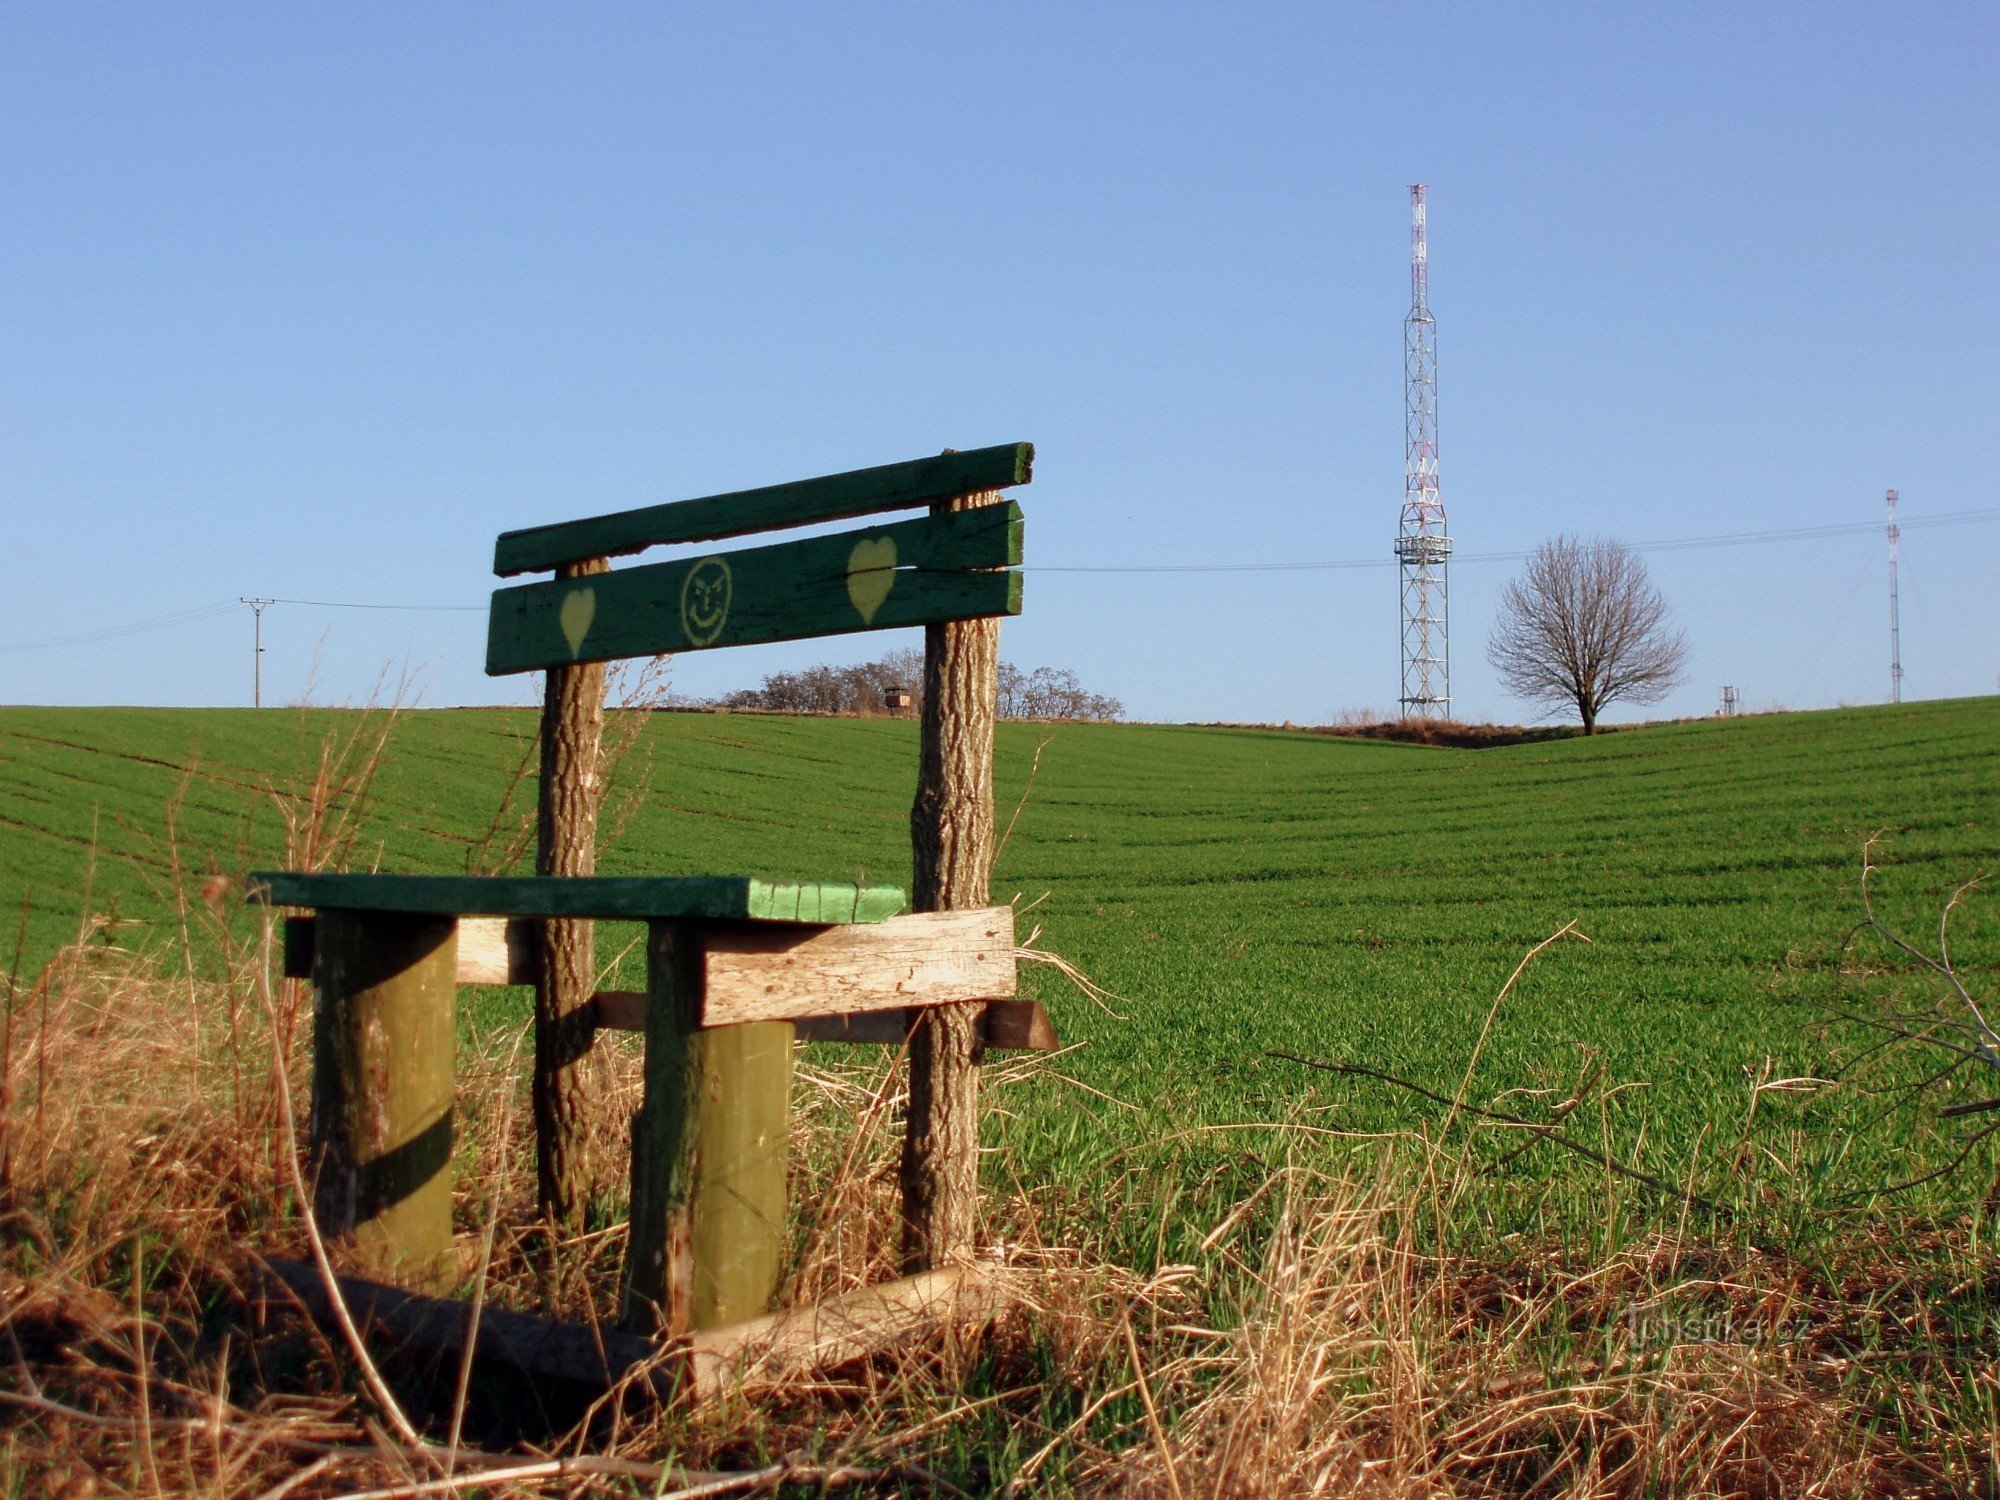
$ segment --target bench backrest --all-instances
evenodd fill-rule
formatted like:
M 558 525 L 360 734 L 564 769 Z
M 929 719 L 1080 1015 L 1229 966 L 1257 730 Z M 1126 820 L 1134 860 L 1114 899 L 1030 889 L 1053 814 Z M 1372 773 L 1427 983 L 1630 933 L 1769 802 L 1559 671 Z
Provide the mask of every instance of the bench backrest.
M 495 591 L 489 621 L 487 670 L 490 675 L 695 650 L 1020 613 L 1023 526 L 1019 508 L 1010 502 L 868 526 L 858 530 L 503 588 Z M 914 461 L 503 533 L 495 546 L 495 572 L 502 577 L 570 567 L 659 545 L 690 544 L 938 504 L 964 495 L 1025 484 L 1031 479 L 1033 446 L 1021 443 L 939 455 Z

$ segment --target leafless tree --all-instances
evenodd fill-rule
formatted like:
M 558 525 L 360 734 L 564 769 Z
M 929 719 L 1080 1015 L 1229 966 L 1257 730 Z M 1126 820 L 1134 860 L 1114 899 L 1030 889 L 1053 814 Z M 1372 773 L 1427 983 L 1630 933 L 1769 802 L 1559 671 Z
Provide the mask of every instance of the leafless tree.
M 922 650 L 898 647 L 874 662 L 842 667 L 819 666 L 768 675 L 758 688 L 738 691 L 720 699 L 722 706 L 789 712 L 841 714 L 876 714 L 884 712 L 889 690 L 896 686 L 914 695 L 919 712 L 925 674 Z M 1001 662 L 997 672 L 997 716 L 1002 719 L 1112 721 L 1123 717 L 1120 700 L 1085 690 L 1073 671 L 1043 666 L 1027 673 L 1011 663 Z
M 1615 540 L 1564 535 L 1542 544 L 1531 557 L 1523 576 L 1507 583 L 1486 654 L 1506 687 L 1516 695 L 1537 702 L 1575 705 L 1586 734 L 1594 733 L 1600 713 L 1611 702 L 1656 703 L 1683 679 L 1688 650 L 1683 634 L 1669 627 L 1667 605 L 1635 553 Z

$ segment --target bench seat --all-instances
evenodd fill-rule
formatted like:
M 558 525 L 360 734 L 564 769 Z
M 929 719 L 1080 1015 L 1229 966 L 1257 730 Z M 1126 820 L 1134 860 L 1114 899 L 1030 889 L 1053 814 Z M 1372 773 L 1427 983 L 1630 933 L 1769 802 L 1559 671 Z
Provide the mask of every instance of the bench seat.
M 908 901 L 901 888 L 833 882 L 785 882 L 738 876 L 615 877 L 497 877 L 391 874 L 252 872 L 247 879 L 247 895 L 252 901 L 311 909 L 455 916 L 485 916 L 553 919 L 758 921 L 825 925 L 881 922 L 904 911 Z

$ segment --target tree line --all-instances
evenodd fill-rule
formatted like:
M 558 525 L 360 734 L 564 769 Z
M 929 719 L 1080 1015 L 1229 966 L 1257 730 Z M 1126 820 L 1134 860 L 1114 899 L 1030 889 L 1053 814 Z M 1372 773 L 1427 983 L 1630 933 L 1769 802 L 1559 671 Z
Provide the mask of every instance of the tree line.
M 822 665 L 767 675 L 759 686 L 736 691 L 715 700 L 715 706 L 781 712 L 870 715 L 890 713 L 890 691 L 900 689 L 909 695 L 908 713 L 921 712 L 925 660 L 921 648 L 898 648 L 871 662 L 847 666 Z M 1087 690 L 1072 670 L 1043 666 L 1027 671 L 1005 660 L 999 665 L 997 714 L 1002 718 L 1106 722 L 1121 719 L 1125 711 L 1119 699 Z

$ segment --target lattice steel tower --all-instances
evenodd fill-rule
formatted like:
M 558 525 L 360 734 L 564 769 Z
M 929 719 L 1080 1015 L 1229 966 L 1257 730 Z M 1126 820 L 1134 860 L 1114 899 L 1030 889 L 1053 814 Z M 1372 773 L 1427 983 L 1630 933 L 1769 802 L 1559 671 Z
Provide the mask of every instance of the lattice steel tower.
M 1401 702 L 1405 715 L 1449 716 L 1448 563 L 1451 547 L 1438 480 L 1435 324 L 1428 305 L 1426 186 L 1412 185 L 1411 308 L 1405 322 L 1406 434 L 1406 488 L 1395 552 L 1400 562 L 1401 628 Z

